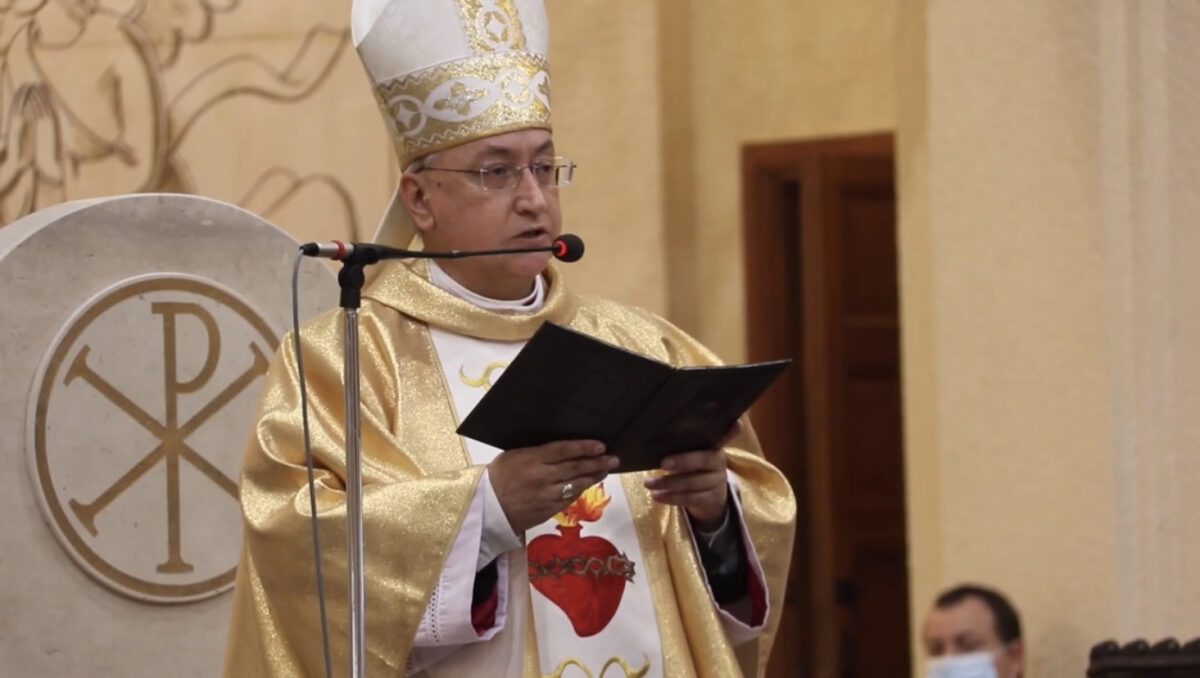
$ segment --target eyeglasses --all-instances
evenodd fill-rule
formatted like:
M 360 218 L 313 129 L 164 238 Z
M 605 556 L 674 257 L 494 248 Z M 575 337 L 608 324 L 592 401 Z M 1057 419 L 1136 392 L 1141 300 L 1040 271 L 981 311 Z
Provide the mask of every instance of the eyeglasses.
M 528 169 L 539 187 L 562 187 L 570 185 L 576 165 L 567 158 L 556 157 L 547 159 L 536 160 L 527 165 L 517 166 L 503 163 L 493 164 L 477 169 L 460 169 L 437 167 L 421 167 L 416 171 L 442 171 L 476 175 L 479 186 L 487 191 L 500 191 L 514 189 L 520 181 L 524 170 Z

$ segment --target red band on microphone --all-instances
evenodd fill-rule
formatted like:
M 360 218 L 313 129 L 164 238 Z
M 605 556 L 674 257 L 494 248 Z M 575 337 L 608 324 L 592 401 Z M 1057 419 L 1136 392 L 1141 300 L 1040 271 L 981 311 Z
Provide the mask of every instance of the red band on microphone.
M 334 240 L 333 242 L 337 245 L 338 251 L 336 258 L 338 260 L 342 260 L 345 256 L 345 246 L 342 241 Z

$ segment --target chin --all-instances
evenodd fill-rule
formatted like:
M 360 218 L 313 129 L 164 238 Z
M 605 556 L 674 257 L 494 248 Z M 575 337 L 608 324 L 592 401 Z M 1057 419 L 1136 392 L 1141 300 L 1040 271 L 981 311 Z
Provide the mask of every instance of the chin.
M 522 276 L 535 277 L 543 273 L 548 266 L 552 257 L 550 253 L 546 252 L 533 253 L 517 255 L 509 262 L 506 268 L 511 274 Z

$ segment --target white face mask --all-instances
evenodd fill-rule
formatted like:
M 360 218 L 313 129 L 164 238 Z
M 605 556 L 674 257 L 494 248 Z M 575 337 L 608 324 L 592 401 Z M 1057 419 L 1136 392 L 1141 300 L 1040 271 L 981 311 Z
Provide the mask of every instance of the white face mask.
M 987 651 L 961 655 L 944 656 L 930 659 L 927 665 L 927 678 L 997 678 L 997 674 L 992 653 Z

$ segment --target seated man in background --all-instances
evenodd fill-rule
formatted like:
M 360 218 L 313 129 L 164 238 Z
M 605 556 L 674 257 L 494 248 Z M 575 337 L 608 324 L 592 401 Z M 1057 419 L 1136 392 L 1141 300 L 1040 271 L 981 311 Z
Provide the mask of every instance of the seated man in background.
M 1023 675 L 1024 655 L 1019 616 L 1011 603 L 997 591 L 977 585 L 959 585 L 943 592 L 936 599 L 923 631 L 923 639 L 928 659 L 927 678 L 1019 678 Z

